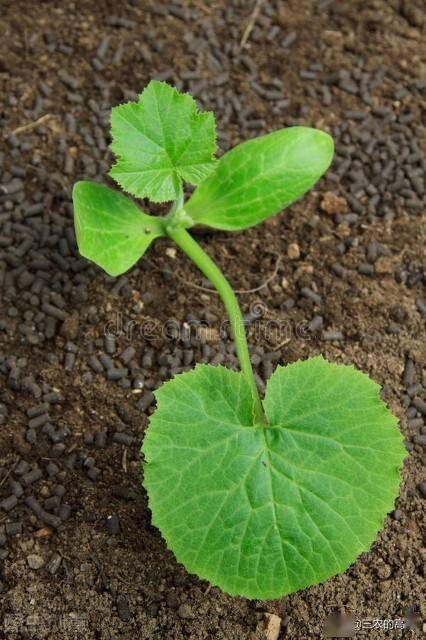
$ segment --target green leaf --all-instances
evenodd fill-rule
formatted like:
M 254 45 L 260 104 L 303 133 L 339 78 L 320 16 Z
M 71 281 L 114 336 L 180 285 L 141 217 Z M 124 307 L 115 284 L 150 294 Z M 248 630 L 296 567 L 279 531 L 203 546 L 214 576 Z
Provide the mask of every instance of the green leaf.
M 345 570 L 359 554 L 370 547 L 388 512 L 392 511 L 400 480 L 399 472 L 405 453 L 396 419 L 379 398 L 379 386 L 353 367 L 331 364 L 319 356 L 309 360 L 277 368 L 267 384 L 264 406 L 269 422 L 267 427 L 252 424 L 250 393 L 242 374 L 219 367 L 200 365 L 164 384 L 156 393 L 158 407 L 152 418 L 142 448 L 145 457 L 144 478 L 154 525 L 160 529 L 169 547 L 188 570 L 208 580 L 230 594 L 263 599 L 272 599 L 322 581 Z
M 290 127 L 240 144 L 222 156 L 218 163 L 216 171 L 197 188 L 185 206 L 185 211 L 195 223 L 200 223 L 224 230 L 234 230 L 250 227 L 277 213 L 300 197 L 313 186 L 330 165 L 333 154 L 333 139 L 326 133 L 315 129 L 302 127 Z
M 213 112 L 198 112 L 194 99 L 188 94 L 181 94 L 164 82 L 151 81 L 139 97 L 138 102 L 131 102 L 113 108 L 111 115 L 111 132 L 113 139 L 110 147 L 117 157 L 117 162 L 111 169 L 110 174 L 124 190 L 138 197 L 147 197 L 156 202 L 175 200 L 181 192 L 182 179 L 196 186 L 209 175 L 215 167 L 216 160 L 213 156 L 216 150 L 215 122 Z
M 129 199 L 125 196 L 97 183 L 85 181 L 75 183 L 73 190 L 74 218 L 78 248 L 81 254 L 101 267 L 110 275 L 115 276 L 122 274 L 135 264 L 144 253 L 154 239 L 165 234 L 160 219 L 145 214 Z

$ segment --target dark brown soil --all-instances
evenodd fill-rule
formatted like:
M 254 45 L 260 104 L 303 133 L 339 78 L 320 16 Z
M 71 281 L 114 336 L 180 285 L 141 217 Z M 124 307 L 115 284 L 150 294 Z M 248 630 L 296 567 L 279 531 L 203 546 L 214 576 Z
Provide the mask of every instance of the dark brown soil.
M 415 178 L 424 166 L 418 152 L 422 144 L 421 98 L 424 86 L 419 79 L 426 59 L 420 42 L 424 21 L 421 2 L 406 0 L 339 2 L 297 0 L 264 2 L 241 57 L 238 46 L 255 4 L 244 1 L 66 1 L 0 0 L 0 275 L 0 502 L 11 495 L 10 479 L 23 483 L 17 471 L 22 460 L 43 471 L 40 479 L 26 487 L 11 510 L 0 509 L 0 637 L 166 640 L 241 640 L 266 638 L 267 613 L 281 617 L 280 639 L 323 638 L 327 618 L 336 611 L 363 620 L 395 620 L 424 615 L 424 508 L 426 492 L 424 468 L 424 299 L 420 234 L 423 190 Z M 193 340 L 194 359 L 208 361 L 222 352 L 224 364 L 235 364 L 229 339 L 219 333 L 224 313 L 215 294 L 191 286 L 208 286 L 190 264 L 165 241 L 158 242 L 141 264 L 117 282 L 79 259 L 71 238 L 70 188 L 76 179 L 105 175 L 111 160 L 106 150 L 109 108 L 140 91 L 151 77 L 157 76 L 193 92 L 205 107 L 216 110 L 222 151 L 248 137 L 298 122 L 331 130 L 338 143 L 336 164 L 315 190 L 285 213 L 240 234 L 198 232 L 199 238 L 238 290 L 255 292 L 239 294 L 245 314 L 261 306 L 262 316 L 249 330 L 250 342 L 257 345 L 258 375 L 265 380 L 273 364 L 319 353 L 336 362 L 353 363 L 383 385 L 383 396 L 400 420 L 408 450 L 400 496 L 375 544 L 349 570 L 325 583 L 271 603 L 229 597 L 184 570 L 166 548 L 158 531 L 151 526 L 146 496 L 141 486 L 139 447 L 150 411 L 149 390 L 171 375 L 184 345 L 178 338 L 167 339 L 160 329 L 169 319 L 206 321 L 213 329 L 207 340 Z M 89 357 L 103 353 L 105 327 L 118 320 L 135 322 L 132 335 L 118 335 L 112 356 L 117 362 L 127 346 L 136 348 L 126 375 L 120 384 L 92 371 Z M 356 155 L 378 132 L 394 141 L 403 166 L 382 150 L 372 160 L 383 164 L 367 175 L 367 185 L 387 184 L 376 206 L 373 191 L 350 192 L 360 167 Z M 69 430 L 56 447 L 44 427 L 30 431 L 26 412 L 53 391 L 61 393 L 61 402 L 49 404 L 50 423 Z M 369 629 L 357 633 L 373 639 L 421 636 L 420 627 L 402 630 Z M 57 526 L 24 502 L 31 495 L 62 522 Z M 58 484 L 66 488 L 61 502 L 72 508 L 69 517 L 48 499 L 58 493 Z M 45 304 L 50 302 L 67 316 L 49 324 Z M 363 140 L 359 111 L 373 118 Z M 112 532 L 106 521 L 111 514 L 119 520 L 119 532 Z M 96 433 L 107 431 L 105 446 L 97 446 Z M 42 212 L 24 215 L 36 203 L 43 203 Z M 286 104 L 266 94 L 282 90 Z M 49 476 L 48 462 L 55 462 L 59 472 Z M 376 108 L 389 110 L 383 125 Z M 146 380 L 144 390 L 135 383 L 138 373 Z M 37 220 L 49 230 L 43 242 Z M 97 50 L 106 35 L 109 39 L 106 51 Z M 396 189 L 399 167 L 406 173 Z M 345 158 L 351 156 L 353 164 L 344 172 Z M 321 296 L 316 303 L 304 288 Z M 19 130 L 45 116 L 35 127 Z M 22 249 L 29 236 L 35 243 Z M 284 42 L 294 31 L 296 41 Z

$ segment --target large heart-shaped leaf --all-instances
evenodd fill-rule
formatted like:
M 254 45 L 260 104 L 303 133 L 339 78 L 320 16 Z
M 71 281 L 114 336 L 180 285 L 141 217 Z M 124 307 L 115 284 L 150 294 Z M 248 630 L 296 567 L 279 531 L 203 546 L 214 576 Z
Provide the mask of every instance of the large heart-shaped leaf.
M 185 206 L 185 211 L 194 222 L 225 230 L 243 229 L 252 226 L 277 213 L 300 197 L 313 186 L 330 165 L 333 154 L 333 140 L 328 134 L 319 130 L 305 127 L 290 127 L 242 143 L 228 152 L 219 160 L 216 171 L 205 180 L 195 191 Z
M 125 196 L 97 183 L 86 181 L 81 181 L 74 184 L 73 193 L 74 215 L 77 242 L 81 255 L 91 260 L 103 268 L 109 275 L 116 276 L 122 274 L 135 264 L 144 253 L 154 239 L 165 234 L 160 219 L 148 215 L 142 212 L 137 205 Z
M 131 102 L 113 108 L 111 114 L 111 133 L 114 141 L 109 145 L 117 157 L 117 163 L 112 167 L 110 174 L 124 190 L 138 197 L 147 197 L 156 202 L 175 200 L 180 195 L 182 179 L 196 186 L 214 170 L 216 161 L 213 155 L 216 150 L 215 122 L 213 112 L 198 112 L 194 99 L 188 94 L 181 94 L 164 82 L 151 81 L 139 97 L 138 102 Z
M 405 452 L 396 419 L 379 398 L 379 386 L 353 367 L 331 364 L 319 357 L 278 368 L 268 382 L 264 404 L 269 423 L 266 427 L 252 423 L 251 396 L 243 375 L 223 368 L 200 365 L 164 384 L 156 393 L 158 407 L 152 418 L 143 444 L 145 484 L 154 523 L 161 531 L 169 547 L 189 571 L 197 574 L 231 594 L 263 599 L 275 598 L 321 581 L 344 570 L 372 543 L 388 512 L 392 510 L 400 481 L 399 471 Z

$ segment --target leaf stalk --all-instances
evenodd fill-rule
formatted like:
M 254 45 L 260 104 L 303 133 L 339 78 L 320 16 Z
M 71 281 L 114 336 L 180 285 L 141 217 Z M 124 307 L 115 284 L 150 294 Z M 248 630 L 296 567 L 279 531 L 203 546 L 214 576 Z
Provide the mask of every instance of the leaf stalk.
M 219 268 L 209 256 L 184 228 L 177 228 L 172 225 L 165 225 L 167 233 L 196 265 L 217 290 L 226 310 L 230 321 L 237 354 L 241 370 L 250 388 L 253 399 L 253 417 L 256 424 L 266 425 L 266 419 L 255 379 L 249 352 L 243 318 L 236 296 L 231 286 Z

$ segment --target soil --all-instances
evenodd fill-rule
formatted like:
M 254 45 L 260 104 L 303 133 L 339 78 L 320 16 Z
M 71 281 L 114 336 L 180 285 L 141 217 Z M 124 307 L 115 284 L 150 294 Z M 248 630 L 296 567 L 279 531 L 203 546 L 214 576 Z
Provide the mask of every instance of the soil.
M 357 635 L 372 638 L 420 637 L 424 605 L 425 403 L 424 279 L 420 233 L 424 199 L 422 106 L 425 58 L 421 43 L 424 18 L 421 1 L 383 0 L 344 2 L 300 0 L 260 2 L 260 11 L 242 51 L 239 44 L 255 7 L 245 0 L 150 2 L 0 0 L 0 297 L 0 638 L 19 638 L 253 640 L 267 637 L 268 613 L 280 617 L 279 639 L 321 638 L 331 614 L 353 615 L 364 623 Z M 260 385 L 276 364 L 319 353 L 336 362 L 353 363 L 383 385 L 383 397 L 400 420 L 407 448 L 400 494 L 375 544 L 344 573 L 322 584 L 270 603 L 230 597 L 185 571 L 166 548 L 159 532 L 151 526 L 146 496 L 141 486 L 139 447 L 153 407 L 151 391 L 172 374 L 201 360 L 236 365 L 220 302 L 187 259 L 160 240 L 127 276 L 113 280 L 79 257 L 72 232 L 71 186 L 78 178 L 105 180 L 111 160 L 108 150 L 108 113 L 113 105 L 134 97 L 153 76 L 193 92 L 203 107 L 216 110 L 221 151 L 251 136 L 296 123 L 318 126 L 331 132 L 336 141 L 336 160 L 329 174 L 299 204 L 257 227 L 237 234 L 196 231 L 198 238 L 240 292 Z M 372 620 L 406 620 L 405 630 L 368 627 Z M 182 333 L 201 324 L 210 327 L 188 338 Z

